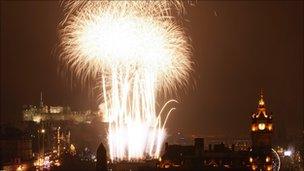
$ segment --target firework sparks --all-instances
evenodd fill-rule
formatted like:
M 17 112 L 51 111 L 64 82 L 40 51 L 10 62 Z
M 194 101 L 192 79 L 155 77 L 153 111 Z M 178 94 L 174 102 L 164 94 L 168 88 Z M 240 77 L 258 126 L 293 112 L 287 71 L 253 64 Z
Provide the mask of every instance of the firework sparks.
M 163 123 L 161 115 L 162 111 L 158 113 L 156 107 L 157 92 L 161 90 L 168 91 L 175 90 L 177 86 L 185 84 L 191 70 L 190 51 L 187 37 L 181 27 L 177 24 L 172 15 L 172 10 L 180 11 L 184 9 L 180 1 L 159 1 L 155 2 L 137 1 L 76 1 L 65 4 L 66 17 L 63 22 L 63 26 L 60 32 L 62 50 L 61 59 L 79 75 L 84 76 L 92 75 L 100 77 L 103 92 L 104 112 L 108 119 L 109 124 L 108 133 L 108 143 L 110 158 L 114 160 L 126 160 L 141 159 L 146 156 L 158 158 L 165 135 L 164 125 L 169 115 L 174 108 L 170 110 Z

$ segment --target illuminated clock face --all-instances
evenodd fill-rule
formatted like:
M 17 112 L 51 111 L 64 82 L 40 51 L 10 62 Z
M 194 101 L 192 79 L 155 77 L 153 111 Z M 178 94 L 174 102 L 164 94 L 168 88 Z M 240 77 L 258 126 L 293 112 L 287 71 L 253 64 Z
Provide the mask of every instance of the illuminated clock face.
M 265 124 L 263 123 L 259 123 L 258 126 L 259 130 L 264 130 L 265 128 Z

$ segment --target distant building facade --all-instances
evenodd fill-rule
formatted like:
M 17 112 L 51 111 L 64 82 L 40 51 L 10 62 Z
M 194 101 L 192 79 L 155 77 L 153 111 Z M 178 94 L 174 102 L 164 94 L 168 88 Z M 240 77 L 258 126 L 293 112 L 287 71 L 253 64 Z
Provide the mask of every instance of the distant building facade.
M 39 106 L 31 105 L 27 105 L 23 107 L 22 116 L 23 114 L 23 120 L 26 121 L 33 121 L 38 123 L 42 121 L 50 121 L 48 120 L 57 121 L 72 121 L 80 123 L 91 122 L 94 117 L 99 115 L 101 114 L 97 112 L 99 111 L 94 111 L 94 112 L 90 110 L 77 112 L 76 111 L 72 111 L 70 107 L 68 106 L 48 106 L 43 103 L 43 101 L 42 92 L 41 95 L 40 102 Z

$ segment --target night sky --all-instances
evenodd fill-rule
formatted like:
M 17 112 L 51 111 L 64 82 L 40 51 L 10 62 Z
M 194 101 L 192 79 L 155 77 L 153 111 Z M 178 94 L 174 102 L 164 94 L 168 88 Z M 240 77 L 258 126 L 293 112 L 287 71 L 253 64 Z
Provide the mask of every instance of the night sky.
M 186 21 L 184 25 L 188 34 L 192 40 L 195 69 L 192 80 L 193 84 L 188 86 L 186 93 L 178 94 L 176 98 L 180 101 L 175 112 L 171 116 L 167 126 L 170 132 L 181 131 L 188 134 L 211 135 L 248 135 L 251 114 L 256 111 L 259 89 L 263 88 L 268 109 L 273 112 L 276 131 L 286 130 L 290 135 L 299 134 L 303 127 L 303 2 L 272 2 L 197 2 L 196 6 L 187 6 L 188 12 L 185 17 Z M 95 100 L 90 98 L 87 87 L 81 87 L 80 82 L 64 71 L 58 59 L 58 51 L 56 47 L 58 42 L 57 26 L 62 16 L 62 12 L 58 2 L 52 1 L 43 2 L 1 1 L 1 123 L 11 123 L 21 120 L 22 104 L 38 104 L 41 89 L 44 93 L 44 100 L 47 105 L 69 105 L 76 110 L 88 109 Z

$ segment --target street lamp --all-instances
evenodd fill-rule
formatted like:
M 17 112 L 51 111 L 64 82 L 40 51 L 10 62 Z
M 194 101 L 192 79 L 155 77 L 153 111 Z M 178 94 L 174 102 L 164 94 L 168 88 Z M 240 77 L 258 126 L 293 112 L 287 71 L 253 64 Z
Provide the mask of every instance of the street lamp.
M 42 156 L 44 159 L 44 135 L 46 131 L 43 127 L 40 131 L 37 132 L 40 132 L 42 135 Z M 39 142 L 38 144 L 40 144 Z M 38 137 L 39 137 L 39 136 L 38 135 Z

